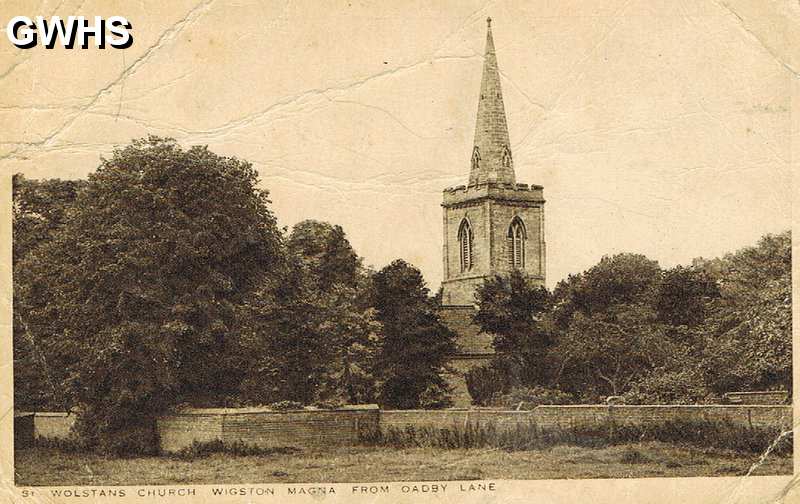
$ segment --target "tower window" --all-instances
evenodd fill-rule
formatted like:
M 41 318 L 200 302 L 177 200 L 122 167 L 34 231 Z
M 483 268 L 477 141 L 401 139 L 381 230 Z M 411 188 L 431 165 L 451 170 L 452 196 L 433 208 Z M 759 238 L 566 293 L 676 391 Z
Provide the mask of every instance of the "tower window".
M 509 264 L 512 269 L 523 269 L 525 266 L 525 242 L 526 236 L 524 224 L 519 217 L 515 217 L 512 221 L 507 234 L 508 250 L 508 256 Z
M 502 165 L 503 167 L 510 168 L 512 163 L 511 151 L 507 145 L 506 144 L 503 148 L 502 159 Z
M 475 146 L 473 150 L 473 152 L 471 161 L 472 169 L 476 171 L 479 167 L 481 159 L 479 147 Z
M 460 255 L 460 261 L 461 271 L 463 272 L 471 270 L 472 266 L 473 236 L 469 222 L 464 218 L 459 228 L 458 236 Z

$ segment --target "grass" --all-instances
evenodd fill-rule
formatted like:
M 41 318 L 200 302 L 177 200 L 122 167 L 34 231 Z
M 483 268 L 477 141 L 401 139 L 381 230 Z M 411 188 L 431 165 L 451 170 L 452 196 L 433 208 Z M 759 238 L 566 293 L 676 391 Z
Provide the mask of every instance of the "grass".
M 450 449 L 427 447 L 399 448 L 367 446 L 288 453 L 279 451 L 255 455 L 240 455 L 210 451 L 193 458 L 169 457 L 108 458 L 95 454 L 40 447 L 18 450 L 15 454 L 15 483 L 20 486 L 61 485 L 210 484 L 380 481 L 506 479 L 620 478 L 705 476 L 733 476 L 746 474 L 760 456 L 725 450 L 689 447 L 654 441 L 620 444 L 597 448 L 569 445 L 556 445 L 543 449 L 512 451 L 489 448 Z M 792 457 L 772 455 L 754 471 L 755 475 L 792 474 Z
M 456 424 L 446 427 L 420 427 L 408 426 L 402 429 L 393 427 L 360 432 L 362 443 L 369 446 L 383 446 L 396 448 L 425 447 L 452 449 L 491 448 L 509 451 L 519 451 L 543 449 L 559 445 L 567 445 L 591 448 L 602 448 L 616 445 L 649 441 L 654 441 L 689 447 L 725 449 L 747 454 L 760 454 L 772 445 L 771 453 L 789 456 L 792 452 L 792 435 L 782 436 L 779 428 L 741 425 L 730 421 L 671 420 L 651 425 L 617 425 L 612 423 L 600 424 L 596 423 L 566 427 L 541 427 L 533 422 L 517 424 L 510 428 L 501 428 L 493 423 L 478 423 Z
M 543 428 L 532 422 L 502 429 L 493 424 L 457 424 L 443 428 L 427 427 L 365 431 L 361 433 L 361 446 L 320 450 L 302 450 L 295 448 L 260 448 L 239 443 L 225 444 L 220 441 L 194 444 L 177 453 L 158 457 L 109 458 L 84 451 L 74 442 L 40 440 L 35 448 L 18 450 L 15 454 L 15 480 L 18 485 L 106 485 L 208 483 L 274 483 L 439 480 L 662 477 L 745 475 L 752 467 L 754 475 L 792 474 L 792 436 L 780 437 L 777 429 L 744 426 L 728 422 L 670 421 L 648 427 L 593 424 Z M 756 465 L 767 447 L 771 447 L 764 464 Z

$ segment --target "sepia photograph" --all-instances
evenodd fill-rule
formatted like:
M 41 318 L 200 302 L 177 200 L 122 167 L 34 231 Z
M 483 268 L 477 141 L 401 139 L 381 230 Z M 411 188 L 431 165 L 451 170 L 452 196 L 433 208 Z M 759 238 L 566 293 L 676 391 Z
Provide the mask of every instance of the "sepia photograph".
M 40 41 L 32 47 L 0 45 L 0 169 L 9 186 L 9 267 L 8 373 L 14 379 L 3 393 L 3 413 L 13 425 L 13 473 L 2 477 L 30 498 L 197 497 L 196 485 L 217 485 L 206 496 L 317 496 L 348 494 L 492 499 L 502 481 L 728 478 L 731 495 L 746 478 L 793 476 L 792 257 L 792 99 L 797 47 L 787 34 L 800 9 L 796 2 L 513 1 L 480 2 L 145 2 L 44 1 L 0 5 L 10 39 Z M 109 43 L 46 46 L 64 37 L 54 16 L 116 17 Z

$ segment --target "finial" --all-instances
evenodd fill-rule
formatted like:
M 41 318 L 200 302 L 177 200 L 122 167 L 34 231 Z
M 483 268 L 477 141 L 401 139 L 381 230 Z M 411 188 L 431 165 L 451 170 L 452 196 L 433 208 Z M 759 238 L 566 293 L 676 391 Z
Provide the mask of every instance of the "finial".
M 491 24 L 492 20 L 491 17 L 487 17 L 486 22 L 487 20 L 487 25 L 490 29 L 491 26 Z

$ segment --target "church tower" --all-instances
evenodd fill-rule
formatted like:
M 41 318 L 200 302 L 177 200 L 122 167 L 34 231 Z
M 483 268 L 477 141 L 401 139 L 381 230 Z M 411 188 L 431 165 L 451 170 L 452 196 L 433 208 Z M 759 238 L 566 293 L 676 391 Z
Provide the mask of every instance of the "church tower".
M 474 293 L 485 278 L 518 269 L 536 282 L 545 285 L 544 203 L 542 186 L 522 184 L 516 182 L 498 66 L 489 18 L 487 22 L 486 47 L 468 185 L 445 189 L 443 196 L 443 224 L 444 228 L 442 306 L 473 306 L 475 302 Z

